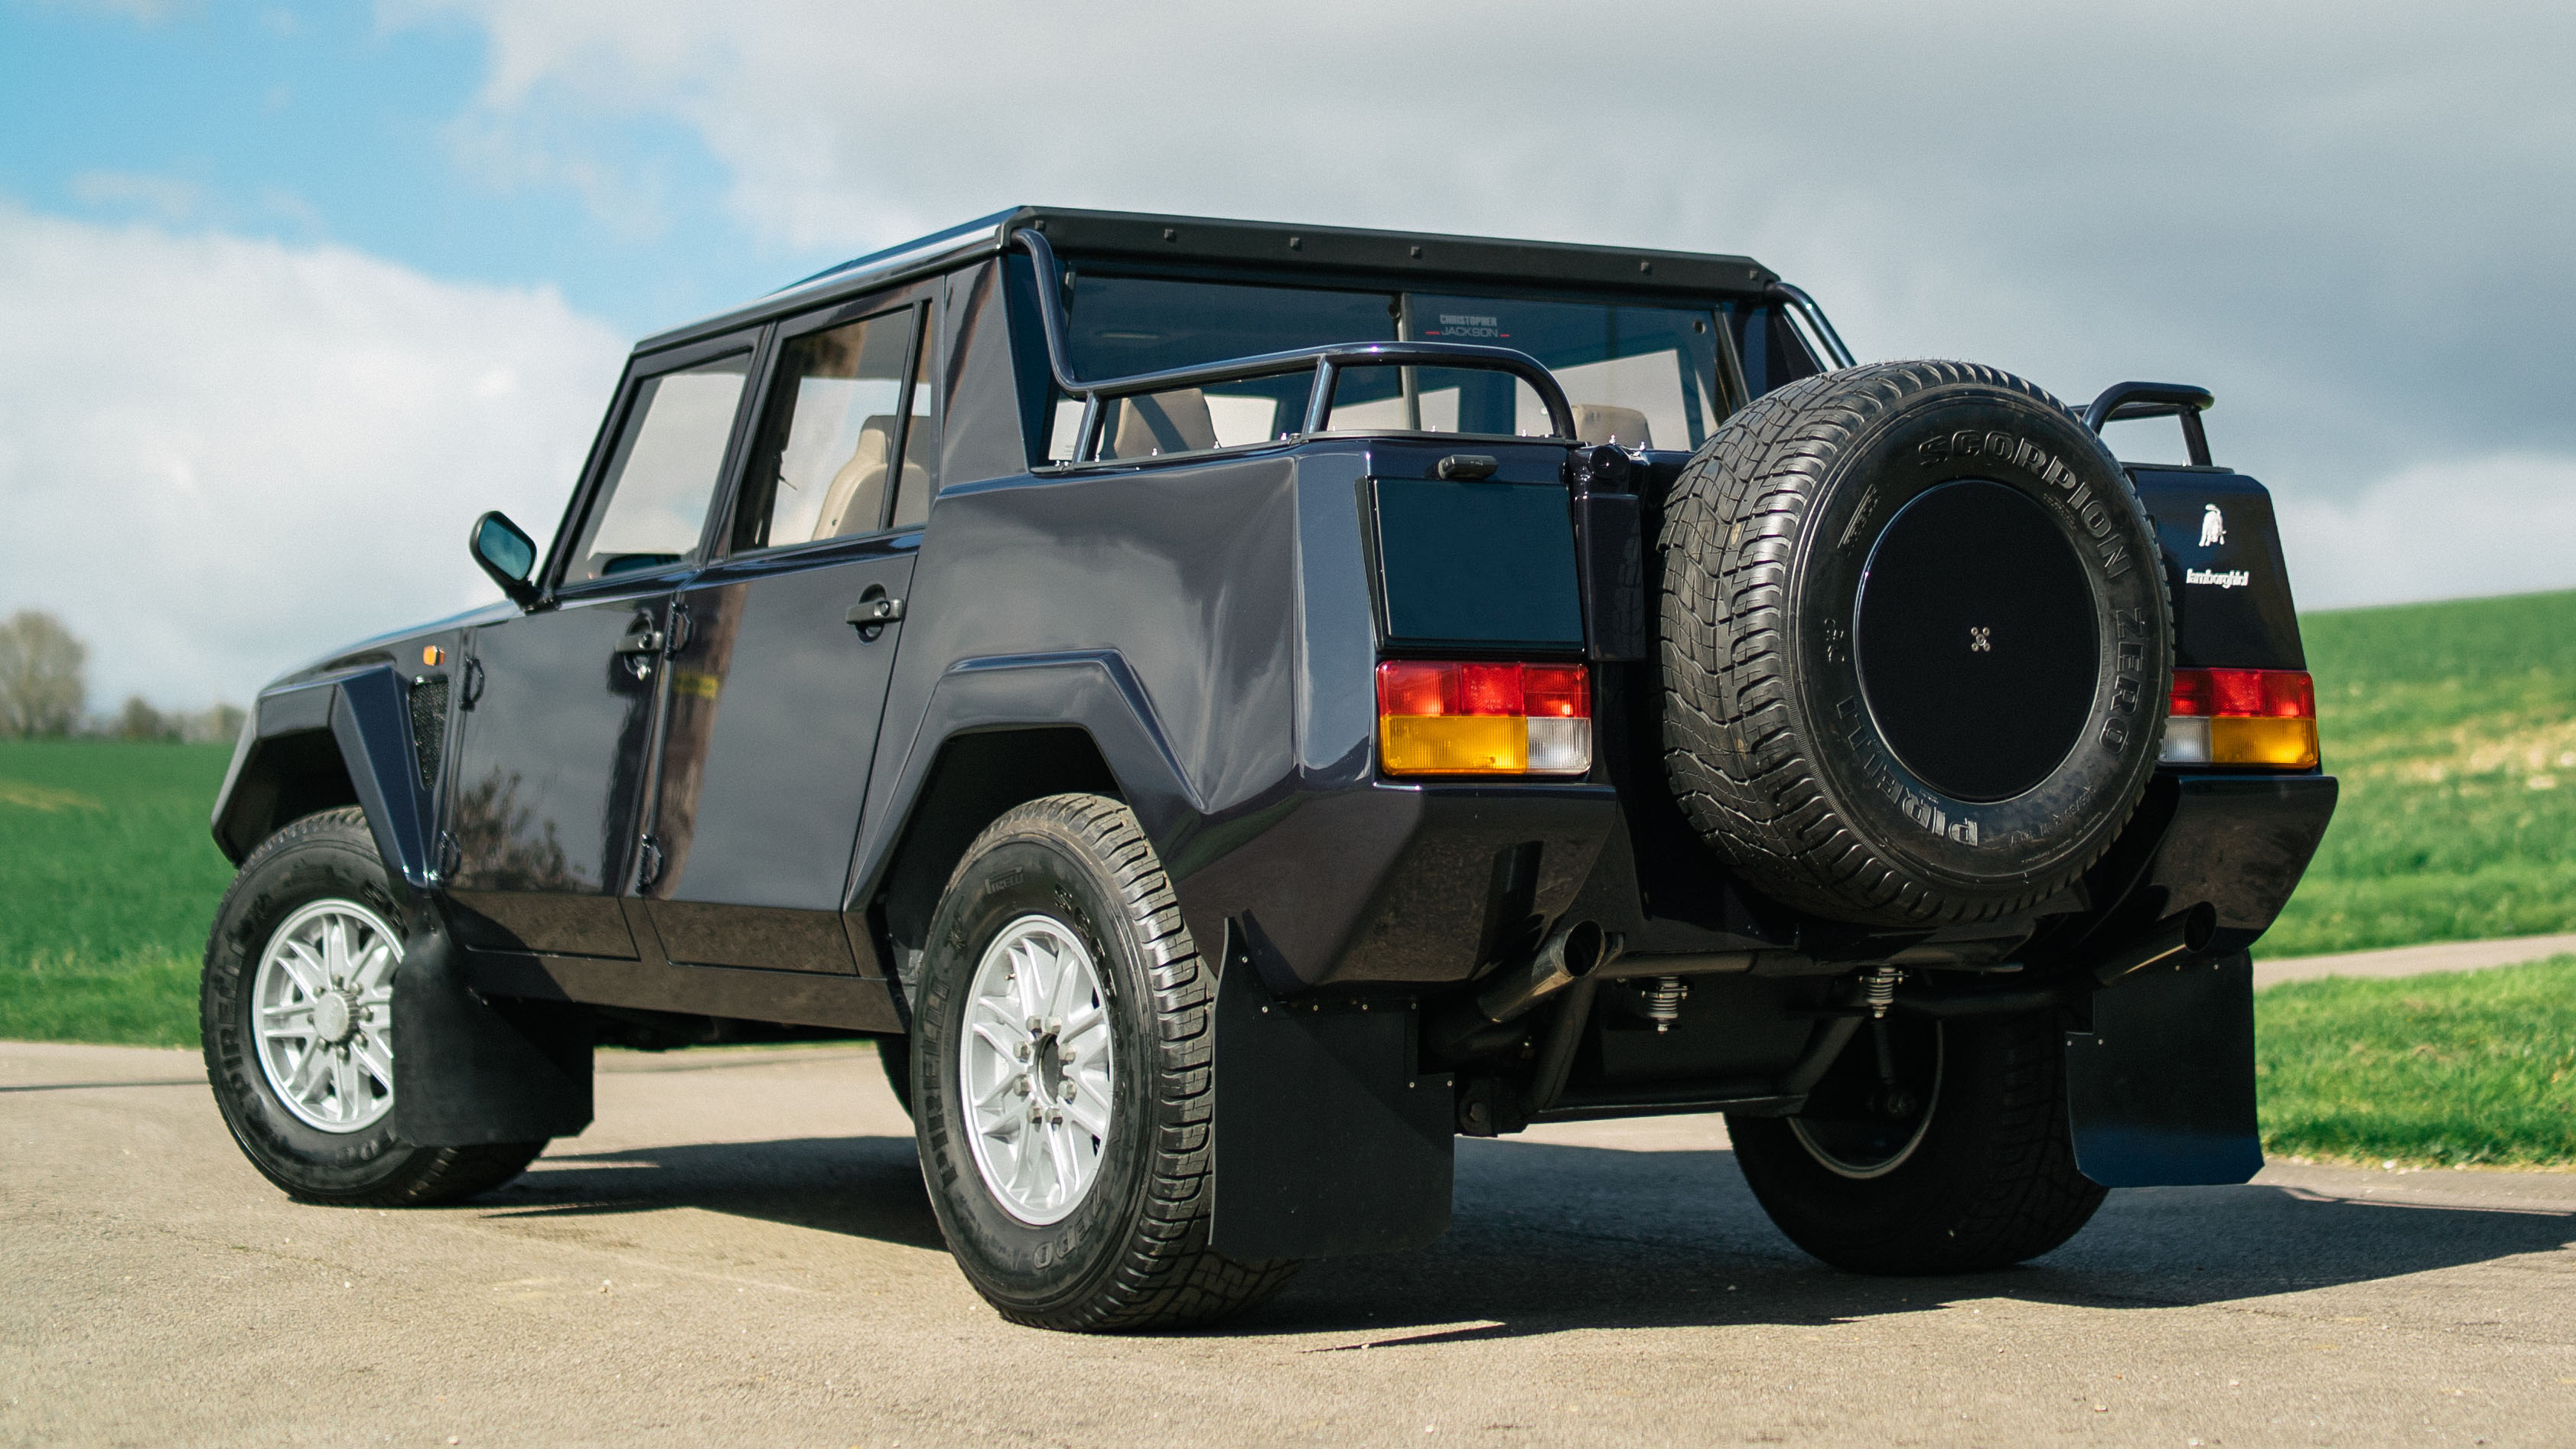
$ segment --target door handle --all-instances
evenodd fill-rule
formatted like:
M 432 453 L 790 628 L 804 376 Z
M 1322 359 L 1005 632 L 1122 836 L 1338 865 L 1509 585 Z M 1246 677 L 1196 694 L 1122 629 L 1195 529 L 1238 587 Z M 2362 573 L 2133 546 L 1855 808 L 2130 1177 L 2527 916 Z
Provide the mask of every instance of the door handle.
M 901 599 L 888 596 L 878 596 L 863 599 L 845 612 L 845 622 L 855 627 L 865 628 L 897 622 L 904 618 L 904 605 Z
M 661 631 L 652 630 L 627 636 L 615 646 L 614 653 L 621 655 L 657 655 L 663 651 L 665 637 Z

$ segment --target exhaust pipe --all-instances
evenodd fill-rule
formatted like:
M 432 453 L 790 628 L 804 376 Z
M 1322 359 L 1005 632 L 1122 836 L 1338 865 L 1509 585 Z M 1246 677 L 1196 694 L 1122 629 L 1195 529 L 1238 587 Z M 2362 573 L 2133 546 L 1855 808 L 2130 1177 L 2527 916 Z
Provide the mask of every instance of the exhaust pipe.
M 1589 974 L 1604 959 L 1605 935 L 1595 921 L 1583 920 L 1560 925 L 1531 954 L 1499 970 L 1474 997 L 1447 1008 L 1432 1020 L 1428 1036 L 1433 1049 L 1443 1057 L 1459 1060 L 1462 1047 L 1479 1034 L 1520 1018 L 1545 999 Z
M 2096 962 L 2091 969 L 2093 980 L 2106 988 L 2139 971 L 2205 950 L 2215 935 L 2216 923 L 2214 907 L 2205 901 L 2159 922 L 2144 935 Z

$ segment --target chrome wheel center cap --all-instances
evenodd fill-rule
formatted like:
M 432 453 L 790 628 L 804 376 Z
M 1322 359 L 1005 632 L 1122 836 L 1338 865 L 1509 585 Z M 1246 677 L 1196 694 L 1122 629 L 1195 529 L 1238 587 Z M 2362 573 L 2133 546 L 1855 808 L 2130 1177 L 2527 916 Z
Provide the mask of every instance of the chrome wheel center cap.
M 346 1040 L 354 1033 L 355 1017 L 352 1000 L 345 992 L 331 991 L 317 999 L 314 1006 L 315 1033 L 322 1042 L 335 1045 Z

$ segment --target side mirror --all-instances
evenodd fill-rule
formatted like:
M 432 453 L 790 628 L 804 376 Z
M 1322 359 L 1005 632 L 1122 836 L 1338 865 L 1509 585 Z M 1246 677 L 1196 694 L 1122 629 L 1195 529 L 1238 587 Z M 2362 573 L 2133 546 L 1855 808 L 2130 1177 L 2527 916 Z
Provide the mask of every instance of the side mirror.
M 537 561 L 537 549 L 531 538 L 504 514 L 496 510 L 487 512 L 476 521 L 470 539 L 470 550 L 477 564 L 500 586 L 504 594 L 523 607 L 533 604 L 539 597 L 539 590 L 529 579 Z

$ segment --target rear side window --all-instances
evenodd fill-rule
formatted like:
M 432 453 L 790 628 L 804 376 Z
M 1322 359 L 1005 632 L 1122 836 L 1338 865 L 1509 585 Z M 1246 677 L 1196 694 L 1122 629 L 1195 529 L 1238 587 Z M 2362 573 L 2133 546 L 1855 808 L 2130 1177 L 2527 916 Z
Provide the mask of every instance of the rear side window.
M 791 339 L 782 350 L 759 449 L 747 474 L 733 545 L 738 551 L 874 532 L 884 528 L 891 494 L 925 511 L 929 480 L 923 461 L 929 450 L 926 391 L 913 410 L 906 407 L 907 364 L 913 361 L 920 328 L 921 310 L 910 307 Z
M 1398 305 L 1390 293 L 1079 275 L 1068 298 L 1069 349 L 1076 374 L 1085 379 L 1108 378 L 1328 344 L 1396 339 Z M 1303 426 L 1303 410 L 1312 384 L 1312 370 L 1165 393 L 1121 403 L 1103 427 L 1103 457 L 1130 457 L 1262 442 Z M 1071 458 L 1082 405 L 1058 394 L 1048 429 L 1050 459 Z
M 1722 311 L 1738 351 L 1748 395 L 1757 398 L 1788 383 L 1826 370 L 1794 322 L 1786 305 L 1728 302 Z
M 680 563 L 696 553 L 746 381 L 750 354 L 746 351 L 639 382 L 603 479 L 564 581 L 575 583 Z

